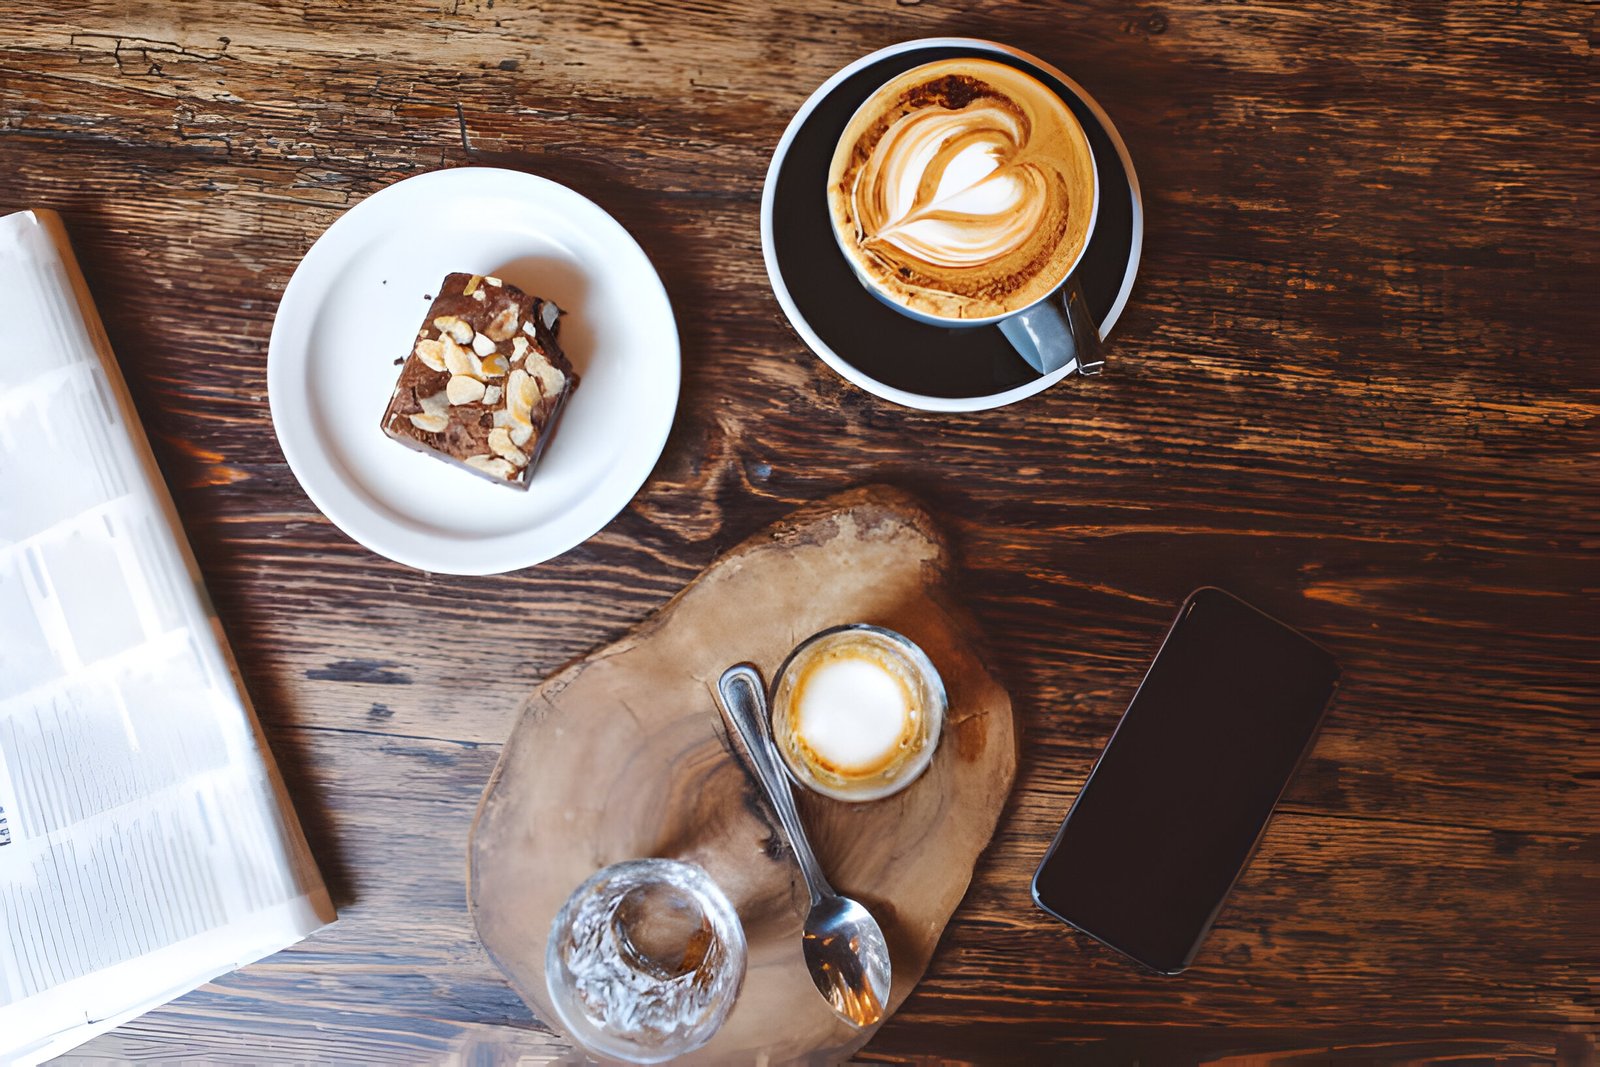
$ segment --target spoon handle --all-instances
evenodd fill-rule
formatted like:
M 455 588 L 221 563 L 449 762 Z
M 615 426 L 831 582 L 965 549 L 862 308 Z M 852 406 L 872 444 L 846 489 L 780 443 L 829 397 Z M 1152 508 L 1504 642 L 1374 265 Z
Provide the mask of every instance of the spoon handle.
M 758 670 L 749 664 L 740 664 L 727 669 L 719 679 L 718 692 L 724 717 L 742 739 L 756 778 L 787 835 L 814 905 L 820 900 L 834 894 L 810 845 L 796 806 L 790 785 L 771 737 L 764 683 Z

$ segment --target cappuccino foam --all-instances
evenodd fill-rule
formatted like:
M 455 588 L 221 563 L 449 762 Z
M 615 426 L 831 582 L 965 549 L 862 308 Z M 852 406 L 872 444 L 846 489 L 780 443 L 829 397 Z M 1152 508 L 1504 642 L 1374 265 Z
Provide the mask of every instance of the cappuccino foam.
M 944 318 L 988 318 L 1020 310 L 1060 285 L 1086 243 L 1094 202 L 1094 168 L 1086 135 L 1061 98 L 1030 75 L 1009 65 L 985 59 L 957 58 L 917 67 L 888 82 L 861 106 L 846 128 L 833 157 L 828 190 L 830 209 L 841 245 L 875 289 L 912 310 Z
M 833 650 L 808 663 L 795 686 L 792 729 L 794 738 L 814 766 L 848 777 L 863 777 L 879 772 L 902 754 L 917 735 L 917 710 L 909 681 L 880 656 L 857 650 Z
M 902 635 L 861 623 L 827 630 L 804 641 L 785 662 L 777 680 L 770 710 L 774 744 L 796 781 L 823 794 L 843 801 L 864 801 L 886 796 L 905 787 L 926 769 L 939 740 L 947 698 L 937 672 L 924 653 Z

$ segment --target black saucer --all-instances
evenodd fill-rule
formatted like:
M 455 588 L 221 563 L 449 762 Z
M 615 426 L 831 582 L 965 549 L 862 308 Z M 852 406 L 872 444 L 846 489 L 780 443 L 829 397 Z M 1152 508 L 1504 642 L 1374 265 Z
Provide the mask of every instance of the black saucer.
M 996 327 L 950 329 L 922 324 L 896 312 L 872 296 L 855 277 L 835 241 L 824 191 L 834 146 L 853 112 L 878 86 L 911 67 L 949 57 L 975 55 L 1016 66 L 1057 91 L 1085 129 L 1099 169 L 1100 205 L 1095 227 L 1077 271 L 1091 310 L 1106 334 L 1136 268 L 1143 222 L 1134 178 L 1119 149 L 1120 139 L 1083 95 L 1051 71 L 1014 54 L 978 44 L 932 43 L 891 53 L 854 71 L 809 104 L 811 112 L 796 120 L 792 138 L 769 172 L 770 224 L 769 271 L 795 327 L 826 359 L 830 354 L 869 380 L 914 396 L 890 398 L 919 407 L 983 408 L 993 403 L 972 403 L 1041 381 L 1041 376 L 1015 352 Z

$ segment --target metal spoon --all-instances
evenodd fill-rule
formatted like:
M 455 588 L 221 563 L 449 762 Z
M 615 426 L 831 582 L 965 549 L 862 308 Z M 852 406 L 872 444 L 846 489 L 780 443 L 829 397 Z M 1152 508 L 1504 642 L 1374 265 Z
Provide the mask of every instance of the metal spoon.
M 804 924 L 803 952 L 814 984 L 836 1013 L 859 1028 L 881 1021 L 890 986 L 891 971 L 889 954 L 881 928 L 864 906 L 835 892 L 826 879 L 807 838 L 772 738 L 763 680 L 755 667 L 743 663 L 727 669 L 719 680 L 718 692 L 724 716 L 747 748 L 755 775 L 789 840 L 810 894 L 811 906 Z

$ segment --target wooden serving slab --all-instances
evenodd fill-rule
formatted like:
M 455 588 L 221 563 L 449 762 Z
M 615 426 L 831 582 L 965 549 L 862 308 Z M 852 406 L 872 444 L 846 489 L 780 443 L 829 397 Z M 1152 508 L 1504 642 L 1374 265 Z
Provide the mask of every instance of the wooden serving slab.
M 726 734 L 712 693 L 722 669 L 741 660 L 756 663 L 768 678 L 798 641 L 827 626 L 859 620 L 898 629 L 923 647 L 945 680 L 950 705 L 941 743 L 929 770 L 905 791 L 880 801 L 851 804 L 796 790 L 817 854 L 837 890 L 866 904 L 883 926 L 892 957 L 891 1014 L 919 980 L 993 830 L 1012 785 L 1017 757 L 1010 699 L 973 650 L 973 625 L 945 596 L 952 561 L 947 544 L 926 512 L 900 491 L 869 486 L 804 509 L 725 554 L 632 634 L 563 668 L 535 691 L 525 705 L 480 804 L 469 850 L 469 903 L 483 944 L 539 1018 L 555 1026 L 545 986 L 544 955 L 550 921 L 571 891 L 600 867 L 625 859 L 663 855 L 700 863 L 732 899 L 746 928 L 750 962 L 740 998 L 720 1033 L 692 1059 L 698 1062 L 835 1062 L 871 1037 L 836 1018 L 811 983 L 802 955 L 801 930 L 809 900 L 791 854 Z

